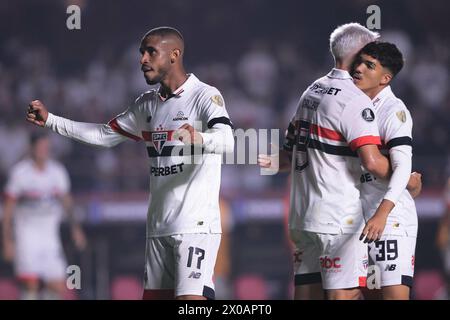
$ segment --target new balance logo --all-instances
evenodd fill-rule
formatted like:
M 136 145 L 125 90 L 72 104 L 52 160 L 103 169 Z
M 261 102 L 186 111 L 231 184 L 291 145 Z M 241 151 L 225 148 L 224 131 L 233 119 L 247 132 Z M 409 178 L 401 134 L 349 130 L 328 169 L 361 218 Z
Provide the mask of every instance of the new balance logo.
M 385 271 L 394 271 L 396 268 L 396 264 L 394 264 L 388 265 L 390 264 L 386 265 Z
M 199 272 L 192 271 L 188 278 L 200 279 L 199 278 L 201 277 L 201 273 Z

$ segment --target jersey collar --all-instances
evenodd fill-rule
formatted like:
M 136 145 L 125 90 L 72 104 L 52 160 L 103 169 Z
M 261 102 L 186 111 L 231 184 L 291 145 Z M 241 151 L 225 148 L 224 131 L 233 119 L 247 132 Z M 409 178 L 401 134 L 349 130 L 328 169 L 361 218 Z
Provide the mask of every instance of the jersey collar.
M 390 86 L 388 85 L 375 96 L 372 100 L 373 105 L 376 106 L 379 102 L 388 97 L 393 95 L 393 93 Z
M 327 77 L 337 79 L 348 79 L 352 80 L 352 78 L 349 73 L 348 71 L 340 69 L 334 68 L 327 74 Z
M 193 74 L 191 72 L 186 80 L 186 81 L 171 94 L 167 97 L 165 99 L 161 94 L 161 85 L 158 90 L 158 94 L 159 98 L 163 101 L 167 101 L 169 99 L 173 97 L 177 97 L 175 98 L 181 97 L 183 93 L 190 90 L 195 84 L 195 83 L 199 81 L 197 77 Z

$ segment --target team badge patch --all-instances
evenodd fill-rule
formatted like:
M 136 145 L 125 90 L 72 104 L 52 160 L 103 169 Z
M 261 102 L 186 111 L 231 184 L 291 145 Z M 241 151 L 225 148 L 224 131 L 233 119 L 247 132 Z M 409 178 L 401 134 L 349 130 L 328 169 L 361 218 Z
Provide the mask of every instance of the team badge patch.
M 223 100 L 221 96 L 219 95 L 215 95 L 211 97 L 211 100 L 216 104 L 221 107 L 223 106 Z
M 152 132 L 152 141 L 155 148 L 158 152 L 160 155 L 161 153 L 161 151 L 165 143 L 168 139 L 168 132 L 167 132 L 161 131 L 163 132 Z
M 396 115 L 399 120 L 404 123 L 405 121 L 406 123 L 406 115 L 405 111 L 401 110 L 403 111 L 400 111 L 396 112 Z
M 369 108 L 365 108 L 362 112 L 362 117 L 365 121 L 372 122 L 375 118 L 374 112 Z

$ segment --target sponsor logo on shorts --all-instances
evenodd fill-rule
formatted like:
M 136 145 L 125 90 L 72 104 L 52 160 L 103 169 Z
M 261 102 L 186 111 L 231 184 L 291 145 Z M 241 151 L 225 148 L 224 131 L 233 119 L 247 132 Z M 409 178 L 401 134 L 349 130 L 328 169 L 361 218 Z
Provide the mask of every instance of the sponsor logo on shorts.
M 201 272 L 198 272 L 192 271 L 189 276 L 188 278 L 199 279 L 201 276 Z
M 387 264 L 385 268 L 385 271 L 395 271 L 396 267 L 396 264 Z
M 303 253 L 304 252 L 300 250 L 296 250 L 294 253 L 293 258 L 294 256 L 294 262 L 298 262 L 298 263 L 302 261 L 301 256 L 302 258 Z
M 295 250 L 295 252 L 293 254 L 293 258 L 294 268 L 297 269 L 299 268 L 302 262 L 302 258 L 304 251 L 302 250 Z
M 366 271 L 368 269 L 369 261 L 367 255 L 365 255 L 362 261 L 363 267 Z
M 325 270 L 327 272 L 341 272 L 341 267 L 342 267 L 340 263 L 340 257 L 331 258 L 327 256 L 320 258 L 320 262 L 321 268 Z

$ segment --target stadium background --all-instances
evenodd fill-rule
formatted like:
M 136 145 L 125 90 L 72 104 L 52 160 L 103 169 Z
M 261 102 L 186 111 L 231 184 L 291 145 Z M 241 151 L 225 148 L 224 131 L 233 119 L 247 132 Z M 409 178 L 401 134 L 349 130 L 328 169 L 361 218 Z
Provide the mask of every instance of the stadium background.
M 442 192 L 449 171 L 450 107 L 449 73 L 450 43 L 450 4 L 446 1 L 314 1 L 271 1 L 243 0 L 238 2 L 197 0 L 108 1 L 104 0 L 39 1 L 24 0 L 0 2 L 0 188 L 4 187 L 9 170 L 27 152 L 27 138 L 32 126 L 25 122 L 25 110 L 30 100 L 40 98 L 53 113 L 79 121 L 104 123 L 123 110 L 147 87 L 139 67 L 139 41 L 145 32 L 155 26 L 168 25 L 181 29 L 186 41 L 185 63 L 189 72 L 193 72 L 203 81 L 218 87 L 224 96 L 230 116 L 236 128 L 280 128 L 284 131 L 294 110 L 296 101 L 306 86 L 331 68 L 332 60 L 328 50 L 328 35 L 337 25 L 353 21 L 366 24 L 368 5 L 377 4 L 381 9 L 381 32 L 383 39 L 397 43 L 406 57 L 405 68 L 394 82 L 394 91 L 406 104 L 414 117 L 414 170 L 423 173 L 424 192 L 417 200 L 419 223 L 416 260 L 416 284 L 413 294 L 416 299 L 431 299 L 440 297 L 444 277 L 440 255 L 434 243 L 437 222 L 445 208 Z M 79 264 L 82 271 L 82 289 L 68 292 L 67 297 L 74 299 L 115 299 L 140 298 L 144 258 L 145 223 L 148 176 L 147 158 L 144 146 L 130 141 L 112 149 L 93 148 L 52 135 L 54 155 L 67 166 L 71 177 L 77 212 L 88 234 L 89 248 L 83 253 L 77 252 L 69 241 L 67 226 L 63 226 L 62 233 L 69 264 Z M 284 235 L 288 185 L 286 173 L 271 177 L 261 176 L 255 164 L 243 165 L 223 165 L 222 198 L 226 241 L 218 265 L 218 295 L 223 298 L 286 299 L 290 297 L 291 262 L 289 243 Z M 12 276 L 12 267 L 0 259 L 0 299 L 17 298 L 17 288 Z M 66 9 L 72 3 L 81 7 L 81 30 L 68 30 Z

